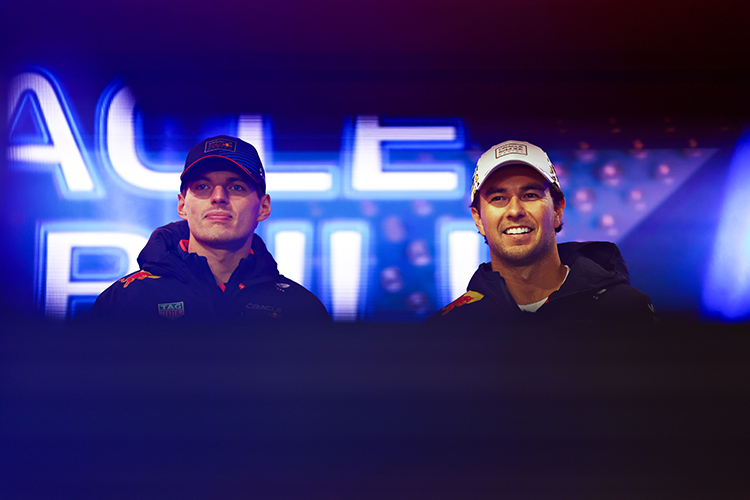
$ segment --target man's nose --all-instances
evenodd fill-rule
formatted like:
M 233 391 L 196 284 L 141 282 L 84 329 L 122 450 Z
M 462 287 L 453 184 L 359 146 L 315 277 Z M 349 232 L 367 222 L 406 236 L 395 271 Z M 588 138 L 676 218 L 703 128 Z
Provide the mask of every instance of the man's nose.
M 525 211 L 523 205 L 520 201 L 518 197 L 512 196 L 510 200 L 509 200 L 507 213 L 510 218 L 517 218 L 521 217 L 525 215 Z
M 226 190 L 225 190 L 223 186 L 215 186 L 212 192 L 211 199 L 212 203 L 226 203 L 228 199 L 228 194 Z

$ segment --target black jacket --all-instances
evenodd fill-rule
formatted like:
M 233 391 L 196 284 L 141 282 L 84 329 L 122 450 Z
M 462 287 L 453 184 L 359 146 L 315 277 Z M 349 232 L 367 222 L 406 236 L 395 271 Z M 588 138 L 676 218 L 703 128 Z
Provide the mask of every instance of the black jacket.
M 216 283 L 206 258 L 182 249 L 180 241 L 189 239 L 189 229 L 186 222 L 180 221 L 156 229 L 137 259 L 141 269 L 115 282 L 98 297 L 92 309 L 91 317 L 108 322 L 160 321 L 166 324 L 223 323 L 229 322 L 253 324 L 285 324 L 289 322 L 330 322 L 330 317 L 322 303 L 314 294 L 295 282 L 279 274 L 276 263 L 259 236 L 253 236 L 252 254 L 240 262 L 223 291 Z
M 499 326 L 524 324 L 544 326 L 548 325 L 577 326 L 591 325 L 598 327 L 656 323 L 656 318 L 653 306 L 648 295 L 629 285 L 629 274 L 623 257 L 615 244 L 607 242 L 571 242 L 557 245 L 562 263 L 570 267 L 569 275 L 559 290 L 552 293 L 545 304 L 534 313 L 522 311 L 506 288 L 505 280 L 486 263 L 482 263 L 469 282 L 466 293 L 428 318 L 428 324 L 436 326 L 472 323 L 493 323 Z

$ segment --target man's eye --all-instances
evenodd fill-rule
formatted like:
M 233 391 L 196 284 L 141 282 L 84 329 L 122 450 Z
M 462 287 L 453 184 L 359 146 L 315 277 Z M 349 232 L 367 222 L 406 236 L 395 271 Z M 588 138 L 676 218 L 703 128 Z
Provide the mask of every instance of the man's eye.
M 208 189 L 208 186 L 205 184 L 196 184 L 193 189 L 196 190 L 203 190 Z
M 228 189 L 232 190 L 237 191 L 239 192 L 244 191 L 244 187 L 240 185 L 233 185 Z

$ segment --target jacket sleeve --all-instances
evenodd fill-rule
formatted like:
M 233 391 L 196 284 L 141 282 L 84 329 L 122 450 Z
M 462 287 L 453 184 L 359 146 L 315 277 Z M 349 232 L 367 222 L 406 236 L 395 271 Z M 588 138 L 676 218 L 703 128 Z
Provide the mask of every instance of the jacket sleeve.
M 629 285 L 622 285 L 616 288 L 618 292 L 611 297 L 612 304 L 617 311 L 617 317 L 626 324 L 635 324 L 646 325 L 658 323 L 658 319 L 652 302 L 649 296 L 645 293 Z
M 127 286 L 137 286 L 132 283 L 146 277 L 154 277 L 149 273 L 141 270 L 131 274 L 113 283 L 98 296 L 88 316 L 91 320 L 111 322 L 123 321 L 130 322 L 142 321 L 151 317 L 146 314 L 149 302 L 143 299 L 143 292 L 136 292 L 134 288 Z
M 332 319 L 322 302 L 311 292 L 305 289 L 304 288 L 305 296 L 304 305 L 300 304 L 299 315 L 295 314 L 295 319 L 317 323 L 331 323 Z
M 122 315 L 121 298 L 118 298 L 119 292 L 118 282 L 115 282 L 102 292 L 97 298 L 91 310 L 88 315 L 89 319 L 97 321 L 110 321 L 118 318 Z
M 651 300 L 647 294 L 641 292 L 643 296 L 643 302 L 636 308 L 635 312 L 638 316 L 638 322 L 645 324 L 655 324 L 659 322 L 654 306 Z
M 283 279 L 293 287 L 293 295 L 289 296 L 285 308 L 290 314 L 285 318 L 289 321 L 297 323 L 307 322 L 315 324 L 324 323 L 331 323 L 332 319 L 324 305 L 316 295 L 301 285 L 287 278 Z

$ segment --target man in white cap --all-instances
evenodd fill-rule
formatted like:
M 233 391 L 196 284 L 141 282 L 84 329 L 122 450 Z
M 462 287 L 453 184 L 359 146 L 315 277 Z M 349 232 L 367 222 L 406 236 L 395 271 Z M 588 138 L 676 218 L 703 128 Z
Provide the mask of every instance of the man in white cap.
M 554 168 L 546 153 L 539 147 L 524 141 L 506 141 L 491 148 L 480 157 L 473 176 L 471 213 L 477 227 L 489 246 L 491 262 L 482 264 L 470 280 L 466 293 L 434 314 L 429 320 L 431 324 L 473 322 L 554 322 L 578 324 L 624 323 L 655 323 L 654 307 L 647 295 L 629 285 L 629 276 L 625 262 L 615 244 L 607 242 L 576 242 L 557 244 L 556 235 L 562 228 L 565 199 Z

